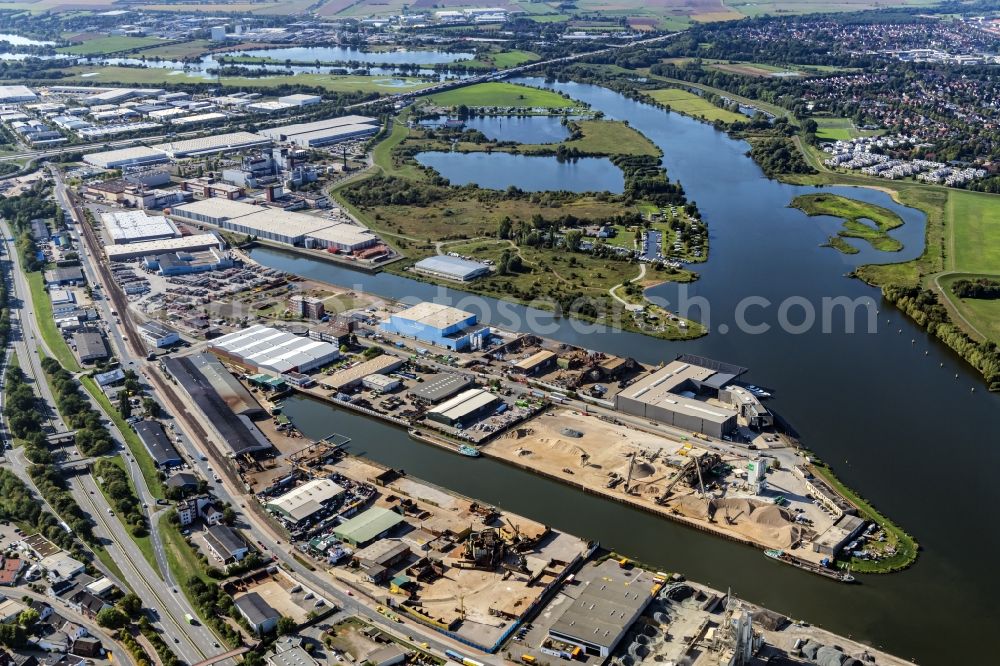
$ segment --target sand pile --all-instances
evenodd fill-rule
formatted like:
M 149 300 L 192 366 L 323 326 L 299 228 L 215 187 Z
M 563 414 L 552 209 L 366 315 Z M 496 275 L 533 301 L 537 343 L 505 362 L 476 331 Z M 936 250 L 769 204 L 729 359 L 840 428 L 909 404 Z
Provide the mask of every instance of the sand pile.
M 637 464 L 632 467 L 632 479 L 643 479 L 652 476 L 656 471 L 654 466 L 647 462 L 644 461 Z
M 791 514 L 781 507 L 764 501 L 746 498 L 731 498 L 706 500 L 695 495 L 689 495 L 677 499 L 671 505 L 681 514 L 688 517 L 707 521 L 712 520 L 721 526 L 725 526 L 756 541 L 778 548 L 787 548 L 802 539 L 802 528 L 795 523 Z

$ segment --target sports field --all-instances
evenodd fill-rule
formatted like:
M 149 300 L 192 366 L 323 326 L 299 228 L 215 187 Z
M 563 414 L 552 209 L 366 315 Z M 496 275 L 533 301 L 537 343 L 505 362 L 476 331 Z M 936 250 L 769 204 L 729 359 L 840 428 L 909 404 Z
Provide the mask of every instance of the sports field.
M 669 106 L 673 111 L 709 121 L 721 120 L 728 123 L 747 120 L 746 116 L 720 108 L 696 94 L 676 88 L 648 91 L 647 94 L 659 103 Z
M 473 85 L 432 95 L 427 98 L 434 103 L 446 107 L 465 105 L 471 107 L 509 107 L 532 108 L 570 108 L 578 105 L 575 102 L 554 92 L 510 83 L 492 82 Z

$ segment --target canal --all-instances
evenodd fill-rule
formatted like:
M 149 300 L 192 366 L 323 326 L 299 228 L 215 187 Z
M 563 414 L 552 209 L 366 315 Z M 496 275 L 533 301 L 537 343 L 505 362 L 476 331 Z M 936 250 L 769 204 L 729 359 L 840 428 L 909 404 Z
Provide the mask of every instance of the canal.
M 836 227 L 835 221 L 812 219 L 786 206 L 795 195 L 816 190 L 769 181 L 746 155 L 747 146 L 706 125 L 634 101 L 599 87 L 569 83 L 552 86 L 616 119 L 626 119 L 663 149 L 665 167 L 703 211 L 711 235 L 710 258 L 686 293 L 669 284 L 651 292 L 677 306 L 681 296 L 704 299 L 712 334 L 688 343 L 672 343 L 621 331 L 589 332 L 576 321 L 383 273 L 371 276 L 276 249 L 258 248 L 252 254 L 261 263 L 311 278 L 355 287 L 387 297 L 448 302 L 489 315 L 494 323 L 649 362 L 665 361 L 682 352 L 702 354 L 750 367 L 749 382 L 776 388 L 771 406 L 793 425 L 805 445 L 832 464 L 841 477 L 919 540 L 924 551 L 909 571 L 883 576 L 859 576 L 861 585 L 845 586 L 769 561 L 759 552 L 588 495 L 490 460 L 463 458 L 410 440 L 405 432 L 308 399 L 289 399 L 285 410 L 310 438 L 338 431 L 354 438 L 353 451 L 423 478 L 586 537 L 670 571 L 678 571 L 784 613 L 872 643 L 925 664 L 980 663 L 981 643 L 961 638 L 987 634 L 997 622 L 997 577 L 992 570 L 994 553 L 1000 552 L 1000 533 L 994 528 L 1000 491 L 994 475 L 1000 461 L 996 430 L 1000 420 L 1000 396 L 987 393 L 977 373 L 880 299 L 879 292 L 844 275 L 861 262 L 906 260 L 923 252 L 923 214 L 897 205 L 883 192 L 850 188 L 827 189 L 892 208 L 907 222 L 897 232 L 905 247 L 901 253 L 880 253 L 860 244 L 861 254 L 848 256 L 819 246 Z M 781 330 L 779 304 L 795 298 L 787 316 L 797 324 L 807 306 L 819 312 L 824 297 L 866 300 L 879 310 L 873 331 L 866 312 L 848 333 L 842 314 L 798 332 Z M 768 330 L 749 331 L 736 325 L 736 307 L 748 296 L 756 299 L 746 318 Z

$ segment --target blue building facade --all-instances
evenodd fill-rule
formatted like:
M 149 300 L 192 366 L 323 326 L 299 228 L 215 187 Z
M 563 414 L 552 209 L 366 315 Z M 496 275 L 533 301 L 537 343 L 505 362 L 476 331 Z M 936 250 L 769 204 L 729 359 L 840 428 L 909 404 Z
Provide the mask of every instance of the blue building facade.
M 401 312 L 390 315 L 390 319 L 382 321 L 381 328 L 386 332 L 419 340 L 429 344 L 455 351 L 463 351 L 482 347 L 490 335 L 490 327 L 479 324 L 477 315 L 452 308 L 427 302 Z

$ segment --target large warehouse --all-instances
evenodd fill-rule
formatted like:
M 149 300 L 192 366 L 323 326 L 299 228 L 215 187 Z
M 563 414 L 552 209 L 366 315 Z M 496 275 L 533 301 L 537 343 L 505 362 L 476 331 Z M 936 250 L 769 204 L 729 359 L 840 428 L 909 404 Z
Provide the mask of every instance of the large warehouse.
M 181 465 L 183 461 L 159 422 L 148 420 L 141 420 L 133 426 L 139 438 L 152 457 L 157 467 L 161 468 Z
M 374 358 L 351 367 L 340 370 L 322 379 L 321 385 L 329 390 L 339 391 L 360 384 L 364 378 L 374 374 L 382 374 L 391 372 L 404 365 L 404 360 L 391 354 L 382 354 Z
M 212 348 L 214 352 L 241 366 L 263 372 L 271 372 L 279 374 L 290 372 L 307 372 L 331 363 L 340 357 L 339 348 L 334 345 L 261 325 L 255 325 L 248 328 L 223 336 L 212 341 Z
M 333 531 L 334 536 L 344 542 L 356 548 L 363 548 L 370 544 L 374 541 L 385 536 L 394 528 L 403 522 L 403 516 L 390 509 L 379 507 L 372 507 L 338 526 Z
M 708 403 L 705 398 L 718 398 L 723 386 L 747 371 L 743 368 L 691 355 L 682 355 L 676 360 L 625 389 L 616 396 L 615 408 L 622 412 L 720 438 L 736 429 L 738 410 L 721 402 Z
M 253 407 L 249 405 L 222 380 L 219 373 L 224 373 L 231 381 L 236 380 L 216 361 L 197 360 L 205 354 L 194 357 L 166 357 L 164 363 L 168 373 L 177 381 L 206 414 L 208 420 L 220 434 L 222 443 L 228 448 L 227 455 L 233 457 L 269 450 L 273 447 L 248 416 L 254 408 L 257 413 L 264 411 L 250 396 Z
M 434 277 L 462 282 L 467 282 L 489 274 L 491 269 L 486 264 L 457 257 L 443 256 L 433 256 L 421 260 L 415 263 L 414 268 L 416 272 Z
M 427 419 L 451 426 L 463 427 L 493 411 L 501 404 L 500 398 L 484 389 L 478 388 L 474 388 L 464 391 L 427 412 Z
M 110 261 L 123 261 L 140 257 L 160 255 L 178 251 L 193 252 L 215 248 L 221 250 L 222 244 L 218 237 L 211 233 L 206 233 L 151 241 L 138 242 L 121 245 L 108 245 L 103 248 Z
M 389 316 L 390 318 L 381 322 L 380 327 L 386 332 L 414 338 L 455 351 L 481 348 L 483 343 L 490 333 L 490 327 L 479 325 L 477 315 L 451 307 L 431 302 L 424 302 Z
M 614 559 L 593 566 L 596 571 L 584 571 L 588 576 L 594 574 L 585 586 L 567 586 L 562 589 L 572 600 L 571 604 L 562 604 L 564 610 L 549 630 L 549 636 L 553 639 L 581 647 L 587 655 L 606 658 L 645 609 L 655 594 L 656 582 L 650 573 L 638 568 L 622 569 Z
M 153 147 L 173 159 L 231 152 L 257 147 L 270 146 L 271 138 L 248 132 L 236 132 L 226 134 L 210 135 L 205 137 L 154 145 Z
M 366 229 L 349 224 L 334 222 L 325 218 L 219 198 L 210 198 L 172 208 L 172 214 L 182 219 L 215 225 L 228 230 L 262 239 L 289 245 L 334 249 L 345 252 L 353 252 L 375 245 L 379 239 Z
M 340 486 L 328 479 L 314 479 L 278 497 L 267 502 L 266 507 L 294 525 L 308 519 L 318 512 L 330 506 L 343 497 L 345 490 Z
M 29 87 L 22 85 L 5 85 L 0 87 L 0 103 L 7 104 L 25 102 L 31 102 L 37 100 L 37 96 Z
M 458 373 L 444 373 L 431 380 L 417 385 L 408 391 L 408 396 L 415 401 L 427 404 L 435 404 L 452 397 L 472 386 L 474 382 L 471 376 Z
M 143 146 L 137 146 L 114 150 L 88 154 L 83 157 L 83 161 L 94 166 L 107 169 L 118 169 L 130 166 L 145 166 L 168 163 L 170 159 L 163 151 Z
M 135 211 L 122 211 L 106 212 L 101 214 L 102 223 L 106 232 L 113 244 L 124 244 L 136 242 L 141 242 L 179 237 L 180 233 L 174 224 L 167 218 L 160 216 L 149 216 L 145 211 L 137 210 Z
M 261 134 L 277 141 L 290 142 L 302 148 L 310 148 L 319 147 L 362 136 L 372 135 L 378 132 L 380 128 L 378 120 L 374 118 L 355 115 L 351 115 L 308 123 L 289 125 L 261 130 Z

